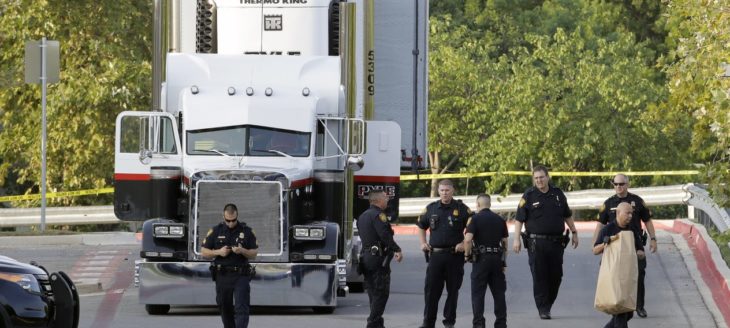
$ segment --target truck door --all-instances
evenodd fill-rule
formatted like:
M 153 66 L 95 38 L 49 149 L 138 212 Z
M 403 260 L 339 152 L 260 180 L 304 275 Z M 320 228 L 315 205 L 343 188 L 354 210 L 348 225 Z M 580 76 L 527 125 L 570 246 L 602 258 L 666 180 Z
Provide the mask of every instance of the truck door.
M 367 195 L 371 190 L 384 189 L 389 198 L 388 206 L 385 212 L 391 221 L 396 220 L 398 216 L 398 209 L 400 190 L 400 184 L 401 130 L 397 123 L 386 121 L 367 121 L 366 144 L 366 150 L 363 155 L 364 165 L 362 169 L 354 173 L 354 216 L 357 217 L 369 207 Z
M 158 217 L 168 217 L 177 213 L 176 208 L 177 198 L 179 194 L 182 162 L 180 141 L 174 118 L 169 112 L 139 112 L 125 111 L 116 116 L 115 143 L 114 209 L 117 219 L 131 221 L 141 221 Z

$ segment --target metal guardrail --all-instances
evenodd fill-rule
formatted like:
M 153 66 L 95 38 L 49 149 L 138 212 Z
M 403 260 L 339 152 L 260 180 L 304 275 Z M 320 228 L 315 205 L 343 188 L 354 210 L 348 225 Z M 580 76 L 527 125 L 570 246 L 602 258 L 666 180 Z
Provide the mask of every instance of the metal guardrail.
M 81 207 L 50 207 L 46 208 L 46 225 L 70 225 L 93 224 L 110 224 L 122 222 L 114 216 L 113 206 L 85 206 Z M 11 208 L 9 209 L 0 209 L 0 227 L 10 227 L 36 225 L 40 224 L 40 208 Z
M 722 232 L 730 228 L 730 216 L 727 209 L 721 208 L 712 200 L 707 191 L 700 186 L 691 184 L 654 187 L 632 188 L 631 192 L 641 196 L 648 206 L 671 205 L 690 205 L 703 212 L 715 226 L 718 230 Z M 112 206 L 88 206 L 86 207 L 55 207 L 47 208 L 46 215 L 46 224 L 51 225 L 110 224 L 122 222 L 115 217 Z M 605 200 L 613 194 L 613 190 L 603 189 L 592 189 L 583 191 L 565 192 L 569 205 L 574 210 L 597 210 Z M 15 208 L 11 209 L 0 209 L 0 227 L 28 226 L 40 224 L 40 208 L 30 208 L 26 209 Z M 419 215 L 427 204 L 439 198 L 408 198 L 400 199 L 400 217 L 414 217 Z M 512 194 L 507 196 L 492 195 L 492 210 L 496 212 L 507 213 L 515 212 L 522 194 Z M 472 209 L 476 208 L 475 201 L 476 195 L 454 197 L 461 200 Z
M 46 215 L 46 224 L 51 225 L 107 224 L 120 222 L 114 215 L 112 206 L 90 206 L 86 207 L 55 207 L 47 208 Z M 673 185 L 660 187 L 632 188 L 630 191 L 641 196 L 649 206 L 680 204 L 686 204 L 691 195 L 684 185 Z M 598 209 L 606 198 L 613 194 L 613 190 L 603 189 L 592 189 L 582 191 L 566 192 L 570 207 L 575 210 Z M 35 225 L 40 223 L 40 208 L 31 208 L 25 209 L 15 208 L 13 209 L 0 209 L 0 227 L 6 227 Z M 413 217 L 418 216 L 427 204 L 439 198 L 406 198 L 400 200 L 400 217 Z M 516 211 L 521 194 L 513 194 L 506 196 L 492 195 L 492 210 L 504 213 Z M 455 196 L 473 209 L 476 208 L 475 201 L 476 195 Z

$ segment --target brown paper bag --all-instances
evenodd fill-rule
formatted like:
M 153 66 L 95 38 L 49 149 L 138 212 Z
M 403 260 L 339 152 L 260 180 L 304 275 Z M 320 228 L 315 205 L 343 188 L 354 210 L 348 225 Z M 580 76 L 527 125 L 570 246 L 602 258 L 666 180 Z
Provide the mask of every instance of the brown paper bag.
M 638 261 L 635 246 L 633 231 L 623 231 L 618 234 L 619 238 L 611 243 L 604 249 L 597 283 L 594 307 L 597 310 L 611 315 L 635 311 L 636 307 L 638 280 Z

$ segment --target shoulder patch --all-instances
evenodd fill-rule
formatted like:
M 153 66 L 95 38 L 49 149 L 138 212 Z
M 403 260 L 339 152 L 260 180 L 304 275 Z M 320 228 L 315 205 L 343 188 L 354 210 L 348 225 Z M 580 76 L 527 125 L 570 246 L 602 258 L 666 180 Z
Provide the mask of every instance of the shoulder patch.
M 211 230 L 210 228 L 206 235 L 206 237 L 210 236 L 213 232 L 213 231 L 212 227 Z
M 470 226 L 473 218 L 474 217 L 469 217 L 468 221 L 467 222 L 467 227 L 469 224 Z
M 605 211 L 605 204 L 606 203 L 602 204 L 599 210 L 599 213 L 601 213 Z
M 387 222 L 388 221 L 386 215 L 384 213 L 380 213 L 379 216 L 380 221 L 385 222 Z
M 524 207 L 524 206 L 526 202 L 525 198 L 523 198 L 525 197 L 521 198 L 519 204 L 518 203 L 518 208 Z
M 427 211 L 427 207 L 424 207 L 420 214 L 421 216 L 425 215 Z

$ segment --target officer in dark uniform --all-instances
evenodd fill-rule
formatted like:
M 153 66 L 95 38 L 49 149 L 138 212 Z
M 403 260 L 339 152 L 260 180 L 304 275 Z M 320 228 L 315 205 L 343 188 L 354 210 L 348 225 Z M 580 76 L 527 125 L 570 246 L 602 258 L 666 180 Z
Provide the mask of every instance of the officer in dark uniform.
M 650 249 L 652 253 L 657 252 L 657 243 L 655 229 L 651 219 L 652 214 L 641 197 L 628 192 L 629 184 L 629 180 L 627 176 L 623 174 L 618 174 L 612 178 L 612 182 L 616 194 L 608 198 L 603 204 L 599 212 L 598 218 L 599 224 L 597 224 L 594 234 L 594 242 L 599 231 L 607 224 L 616 220 L 616 208 L 621 203 L 629 203 L 633 209 L 632 218 L 629 226 L 641 236 L 642 245 L 646 244 L 646 234 L 642 233 L 642 223 L 643 221 L 650 238 Z M 644 307 L 645 303 L 645 282 L 646 256 L 638 259 L 639 272 L 638 283 L 637 305 L 636 312 L 639 317 L 645 318 L 647 314 Z
M 201 248 L 202 256 L 209 258 L 214 258 L 211 268 L 211 272 L 216 282 L 216 301 L 220 309 L 222 320 L 225 328 L 248 328 L 250 300 L 250 280 L 254 272 L 248 261 L 257 257 L 257 241 L 253 230 L 244 223 L 237 220 L 237 207 L 233 204 L 226 204 L 223 214 L 224 221 L 208 231 Z
M 447 291 L 447 297 L 444 308 L 444 318 L 443 323 L 445 327 L 453 327 L 456 320 L 456 312 L 458 297 L 458 291 L 462 283 L 464 270 L 463 247 L 464 231 L 468 218 L 471 214 L 471 210 L 459 200 L 453 199 L 454 189 L 453 183 L 447 179 L 439 181 L 438 190 L 440 200 L 430 203 L 418 219 L 419 233 L 421 245 L 421 250 L 425 252 L 428 263 L 424 288 L 425 300 L 424 316 L 422 328 L 433 328 L 437 319 L 438 303 L 445 284 Z M 430 241 L 426 242 L 426 230 L 430 230 Z
M 477 212 L 472 218 L 468 220 L 464 242 L 465 254 L 465 259 L 472 262 L 471 283 L 471 293 L 473 313 L 473 328 L 485 328 L 484 307 L 484 300 L 487 287 L 490 288 L 494 300 L 495 328 L 506 328 L 506 303 L 505 299 L 506 283 L 505 276 L 508 233 L 506 222 L 503 218 L 490 210 L 491 202 L 490 195 L 481 194 L 477 196 Z
M 638 259 L 645 258 L 644 248 L 638 231 L 630 226 L 632 219 L 632 214 L 635 210 L 627 203 L 619 203 L 614 210 L 615 220 L 609 223 L 598 232 L 598 237 L 594 242 L 593 253 L 596 255 L 601 254 L 609 243 L 618 237 L 613 237 L 622 231 L 632 231 L 634 234 L 635 247 Z M 633 311 L 613 315 L 611 320 L 603 328 L 628 328 L 627 322 L 633 317 Z
M 528 250 L 529 262 L 533 279 L 533 292 L 536 305 L 541 319 L 551 319 L 550 311 L 556 299 L 562 279 L 563 272 L 562 268 L 564 249 L 568 243 L 567 230 L 565 236 L 562 235 L 566 222 L 572 234 L 572 242 L 573 248 L 577 248 L 578 244 L 577 232 L 567 200 L 562 190 L 549 184 L 548 168 L 540 165 L 534 167 L 532 171 L 534 186 L 524 193 L 517 208 L 513 249 L 517 254 L 521 250 L 521 235 L 525 240 L 525 246 Z M 525 233 L 521 234 L 523 223 L 525 227 Z
M 364 276 L 370 304 L 370 314 L 367 321 L 367 328 L 384 328 L 383 314 L 389 297 L 390 277 L 390 262 L 394 257 L 398 263 L 402 260 L 401 249 L 393 239 L 394 234 L 387 217 L 383 211 L 387 207 L 388 197 L 383 190 L 375 190 L 370 192 L 368 196 L 370 204 L 369 208 L 358 217 L 357 224 L 358 231 L 363 246 L 360 258 L 359 270 Z

